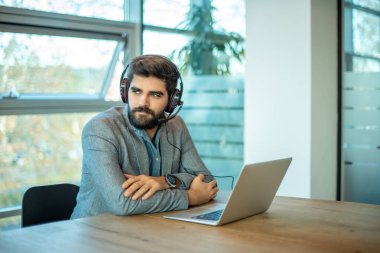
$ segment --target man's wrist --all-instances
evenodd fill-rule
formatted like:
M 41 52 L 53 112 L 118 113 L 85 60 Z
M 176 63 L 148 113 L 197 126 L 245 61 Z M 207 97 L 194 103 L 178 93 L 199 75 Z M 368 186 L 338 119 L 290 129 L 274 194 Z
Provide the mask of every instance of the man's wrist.
M 163 187 L 161 188 L 165 189 L 169 189 L 170 187 L 167 182 L 166 179 L 166 177 L 164 176 L 160 176 L 160 177 Z
M 195 197 L 193 191 L 190 189 L 186 191 L 187 193 L 189 206 L 191 206 L 195 205 L 196 202 Z

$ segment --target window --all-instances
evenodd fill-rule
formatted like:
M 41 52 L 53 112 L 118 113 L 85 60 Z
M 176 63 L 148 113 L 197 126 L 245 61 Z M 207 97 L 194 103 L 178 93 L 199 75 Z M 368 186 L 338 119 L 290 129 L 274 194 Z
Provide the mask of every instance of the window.
M 151 0 L 144 0 L 143 11 L 143 22 L 145 26 L 153 26 L 171 28 L 176 28 L 177 25 L 185 19 L 187 11 L 188 11 L 191 3 L 187 0 L 171 0 L 173 1 L 165 0 L 161 1 Z
M 9 0 L 1 0 L 0 4 L 5 6 L 21 8 L 48 12 L 52 12 L 64 14 L 69 14 L 79 16 L 93 17 L 113 20 L 124 21 L 124 1 L 116 0 L 99 0 L 95 1 L 75 0 L 56 1 L 52 0 L 25 0 L 21 1 Z
M 84 124 L 96 113 L 121 104 L 118 90 L 120 75 L 124 67 L 124 63 L 132 56 L 139 54 L 140 48 L 138 24 L 141 19 L 134 13 L 140 13 L 140 6 L 134 1 L 98 1 L 92 2 L 79 0 L 61 1 L 10 1 L 2 0 L 0 8 L 0 147 L 0 230 L 20 225 L 20 207 L 22 195 L 29 186 L 67 182 L 79 183 L 82 159 L 80 137 Z
M 0 124 L 1 130 L 0 134 L 1 146 L 0 162 L 1 172 L 0 197 L 0 208 L 7 208 L 20 205 L 23 192 L 29 187 L 35 185 L 59 183 L 60 182 L 72 182 L 79 183 L 81 158 L 81 145 L 80 140 L 81 128 L 93 115 L 93 113 L 71 113 L 67 114 L 25 115 L 0 116 Z
M 341 200 L 376 204 L 380 204 L 380 151 L 379 141 L 380 137 L 380 58 L 380 0 L 346 0 L 344 4 L 344 49 L 345 65 L 343 71 L 342 104 L 342 140 L 341 147 L 343 160 L 341 182 Z
M 345 0 L 345 29 L 345 62 L 347 71 L 360 72 L 380 72 L 380 48 L 379 44 L 380 30 L 380 20 L 379 16 L 380 8 L 380 1 L 376 0 L 371 1 L 353 0 Z
M 98 97 L 100 95 L 107 72 L 109 64 L 112 59 L 113 53 L 118 45 L 117 41 L 67 37 L 44 35 L 13 33 L 1 33 L 0 38 L 2 50 L 0 58 L 1 73 L 2 81 L 0 85 L 0 92 L 4 94 L 11 91 L 17 92 L 22 96 L 29 96 L 54 94 L 55 95 L 70 95 L 79 94 L 86 96 Z

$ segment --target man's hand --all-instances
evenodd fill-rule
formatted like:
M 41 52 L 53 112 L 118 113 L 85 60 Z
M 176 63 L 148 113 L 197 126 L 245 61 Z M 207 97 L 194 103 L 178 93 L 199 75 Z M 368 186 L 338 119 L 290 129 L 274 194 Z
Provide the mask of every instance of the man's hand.
M 159 177 L 155 177 L 144 175 L 137 175 L 139 176 L 134 175 L 124 174 L 127 179 L 122 185 L 122 188 L 125 189 L 124 196 L 129 197 L 133 195 L 132 200 L 136 200 L 142 196 L 142 200 L 146 200 L 155 194 L 155 192 L 170 188 L 166 182 L 165 177 L 161 176 Z
M 216 181 L 214 180 L 208 183 L 202 181 L 204 180 L 204 174 L 199 174 L 192 182 L 188 191 L 189 205 L 191 206 L 203 204 L 207 202 L 216 197 L 217 193 L 219 190 L 216 186 Z

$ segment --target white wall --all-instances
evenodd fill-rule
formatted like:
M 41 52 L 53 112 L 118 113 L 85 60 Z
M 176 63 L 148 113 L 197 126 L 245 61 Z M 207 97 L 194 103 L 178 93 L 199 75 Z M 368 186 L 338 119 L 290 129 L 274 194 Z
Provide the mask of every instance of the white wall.
M 279 190 L 278 195 L 331 199 L 335 199 L 336 177 L 336 149 L 337 75 L 337 36 L 336 1 L 326 0 L 246 0 L 246 64 L 245 97 L 245 162 L 255 162 L 292 156 L 293 162 Z

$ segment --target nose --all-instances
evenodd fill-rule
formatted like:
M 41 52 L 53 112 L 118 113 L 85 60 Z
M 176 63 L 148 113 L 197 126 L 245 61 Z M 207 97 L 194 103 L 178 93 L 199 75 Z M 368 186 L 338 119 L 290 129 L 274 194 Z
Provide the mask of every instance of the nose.
M 142 107 L 149 107 L 149 98 L 148 96 L 143 94 L 143 96 L 142 94 L 139 98 L 139 106 Z

